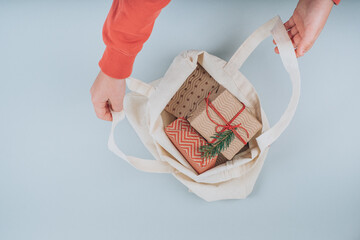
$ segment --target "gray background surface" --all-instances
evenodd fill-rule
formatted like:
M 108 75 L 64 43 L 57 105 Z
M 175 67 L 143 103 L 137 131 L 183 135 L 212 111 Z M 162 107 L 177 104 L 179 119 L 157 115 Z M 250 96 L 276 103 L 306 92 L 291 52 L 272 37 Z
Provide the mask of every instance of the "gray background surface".
M 302 95 L 296 116 L 287 130 L 272 147 L 253 192 L 247 200 L 231 200 L 208 203 L 188 192 L 186 188 L 171 176 L 139 172 L 107 150 L 107 139 L 111 124 L 95 118 L 90 100 L 89 89 L 99 70 L 97 64 L 104 49 L 100 31 L 112 1 L 0 1 L 0 111 L 0 240 L 129 239 L 285 239 L 360 239 L 360 204 L 359 101 L 359 79 L 360 1 L 345 0 L 333 10 L 325 28 L 312 50 L 299 60 L 302 77 Z M 136 59 L 133 76 L 147 82 L 160 78 L 176 55 L 186 49 L 202 49 L 227 60 L 252 31 L 277 14 L 285 21 L 290 17 L 297 1 L 188 1 L 174 0 L 163 11 L 157 20 L 152 36 Z M 290 82 L 278 56 L 273 53 L 273 45 L 270 37 L 251 56 L 241 70 L 256 87 L 271 123 L 275 123 L 284 111 L 290 96 Z M 126 153 L 144 157 L 151 157 L 127 122 L 117 129 L 117 141 Z

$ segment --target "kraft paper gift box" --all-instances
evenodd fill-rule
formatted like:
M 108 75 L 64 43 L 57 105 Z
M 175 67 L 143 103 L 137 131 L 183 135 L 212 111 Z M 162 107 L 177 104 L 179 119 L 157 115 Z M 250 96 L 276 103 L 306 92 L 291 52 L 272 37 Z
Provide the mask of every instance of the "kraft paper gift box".
M 200 102 L 207 96 L 209 92 L 212 92 L 212 95 L 217 95 L 223 89 L 215 79 L 207 72 L 199 63 L 196 68 L 189 76 L 171 99 L 165 108 L 166 111 L 177 117 L 182 117 L 186 118 L 194 112 Z
M 186 119 L 182 118 L 178 118 L 168 126 L 165 128 L 165 132 L 171 141 L 174 145 L 189 163 L 193 167 L 196 172 L 200 174 L 213 167 L 214 167 L 218 156 L 212 158 L 202 159 L 199 149 L 200 146 L 207 144 L 206 140 L 197 133 L 195 129 L 191 127 L 189 123 Z
M 205 97 L 199 105 L 196 110 L 188 119 L 192 127 L 209 142 L 215 141 L 212 137 L 218 132 L 234 129 L 235 137 L 227 148 L 220 153 L 230 161 L 262 127 L 262 124 L 247 110 L 245 105 L 241 102 L 228 91 L 224 90 L 217 96 Z M 229 128 L 224 128 L 228 122 L 231 127 Z M 206 99 L 210 100 L 207 103 Z

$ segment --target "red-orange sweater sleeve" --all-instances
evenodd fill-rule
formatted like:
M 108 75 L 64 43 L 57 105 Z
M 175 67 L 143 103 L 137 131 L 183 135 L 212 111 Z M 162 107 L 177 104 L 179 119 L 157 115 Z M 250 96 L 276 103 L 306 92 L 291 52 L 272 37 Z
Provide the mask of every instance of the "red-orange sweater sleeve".
M 106 74 L 111 77 L 119 79 L 127 78 L 131 74 L 134 61 L 136 56 L 145 42 L 150 36 L 156 19 L 160 13 L 161 9 L 165 7 L 171 0 L 114 0 L 103 27 L 103 38 L 106 48 L 102 57 L 99 63 L 101 70 Z

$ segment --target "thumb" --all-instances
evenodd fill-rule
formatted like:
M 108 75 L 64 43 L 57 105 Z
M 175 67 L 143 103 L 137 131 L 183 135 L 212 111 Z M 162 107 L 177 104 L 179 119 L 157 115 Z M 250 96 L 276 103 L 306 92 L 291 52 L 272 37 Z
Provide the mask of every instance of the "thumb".
M 123 107 L 123 98 L 119 97 L 115 97 L 117 98 L 111 98 L 109 99 L 109 103 L 110 107 L 113 111 L 118 112 L 122 111 Z
M 112 116 L 110 112 L 110 109 L 108 105 L 107 101 L 103 101 L 105 102 L 95 102 L 93 103 L 95 112 L 98 118 L 108 121 L 112 121 Z
M 310 50 L 313 44 L 314 43 L 310 40 L 312 39 L 306 38 L 302 38 L 300 42 L 297 46 L 296 53 L 297 57 L 299 57 L 303 56 L 306 52 Z

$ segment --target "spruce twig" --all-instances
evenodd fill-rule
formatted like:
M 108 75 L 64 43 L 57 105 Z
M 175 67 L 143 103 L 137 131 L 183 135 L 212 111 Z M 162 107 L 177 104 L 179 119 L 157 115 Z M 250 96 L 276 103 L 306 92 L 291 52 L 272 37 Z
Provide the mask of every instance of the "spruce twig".
M 201 153 L 201 158 L 206 159 L 211 158 L 216 156 L 229 147 L 235 136 L 234 132 L 230 130 L 226 130 L 226 131 L 218 133 L 210 137 L 217 140 L 212 144 L 209 143 L 209 144 L 201 146 L 200 147 L 199 149 Z

